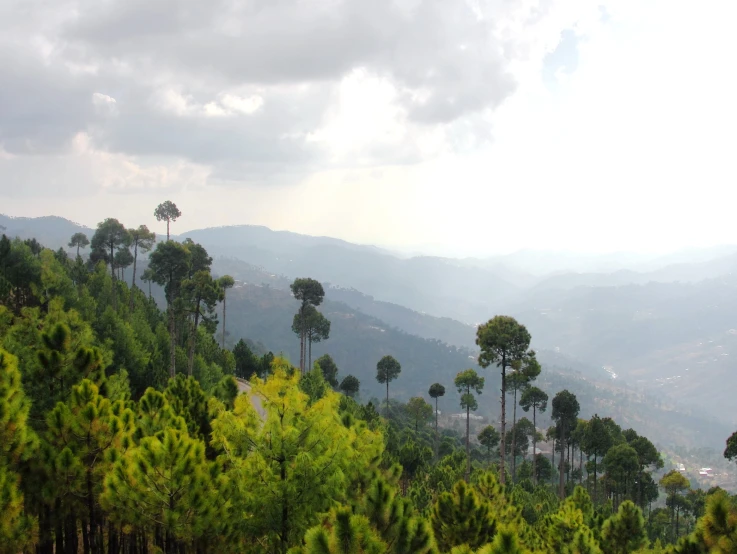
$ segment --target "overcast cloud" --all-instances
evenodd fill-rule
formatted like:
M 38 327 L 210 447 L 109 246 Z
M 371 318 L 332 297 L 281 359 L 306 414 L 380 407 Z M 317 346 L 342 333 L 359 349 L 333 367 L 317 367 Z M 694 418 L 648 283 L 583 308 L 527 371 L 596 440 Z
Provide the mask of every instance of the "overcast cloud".
M 657 0 L 518 0 L 245 0 L 0 0 L 0 212 L 16 215 L 58 214 L 90 225 L 111 214 L 130 224 L 149 223 L 154 205 L 169 197 L 184 210 L 181 228 L 248 223 L 398 247 L 420 245 L 430 252 L 480 253 L 524 247 L 599 249 L 654 248 L 737 241 L 737 227 L 728 224 L 735 186 L 735 81 L 731 68 L 737 41 L 729 26 L 736 12 L 730 1 L 706 1 L 693 13 L 688 5 Z

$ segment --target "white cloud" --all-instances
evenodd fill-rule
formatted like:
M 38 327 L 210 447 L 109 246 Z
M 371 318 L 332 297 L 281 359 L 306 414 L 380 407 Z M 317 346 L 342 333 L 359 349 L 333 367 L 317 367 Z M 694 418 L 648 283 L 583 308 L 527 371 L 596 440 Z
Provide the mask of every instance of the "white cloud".
M 232 112 L 249 115 L 257 111 L 263 106 L 264 100 L 261 96 L 255 95 L 246 97 L 242 97 L 232 94 L 224 94 L 220 101 L 223 106 Z
M 732 160 L 737 149 L 737 82 L 731 72 L 737 37 L 731 29 L 737 6 L 726 0 L 708 0 L 698 7 L 661 0 L 610 0 L 600 5 L 586 0 L 539 0 L 474 2 L 469 13 L 462 4 L 418 0 L 392 3 L 381 0 L 366 14 L 360 2 L 337 2 L 334 20 L 322 20 L 309 3 L 271 5 L 254 19 L 230 17 L 231 3 L 194 12 L 168 17 L 165 7 L 148 5 L 146 25 L 139 25 L 137 4 L 115 18 L 105 11 L 125 4 L 102 4 L 81 20 L 55 11 L 50 20 L 26 22 L 0 37 L 0 57 L 33 36 L 33 63 L 11 65 L 8 92 L 0 90 L 0 204 L 20 215 L 56 212 L 91 224 L 92 204 L 110 203 L 122 219 L 148 221 L 151 203 L 164 193 L 186 208 L 181 227 L 249 223 L 391 245 L 434 244 L 437 249 L 468 253 L 536 247 L 588 249 L 665 249 L 680 245 L 737 241 L 732 212 L 737 171 Z M 544 64 L 567 28 L 576 37 L 576 70 L 557 71 Z M 52 105 L 59 86 L 65 112 L 38 109 Z M 99 48 L 88 48 L 104 28 L 113 29 Z M 232 51 L 237 43 L 243 56 L 217 57 L 216 52 Z M 268 37 L 268 49 L 256 57 L 258 38 Z M 190 41 L 194 35 L 213 39 L 204 45 Z M 23 113 L 37 114 L 31 131 Z M 59 26 L 70 19 L 78 29 Z
M 116 100 L 108 95 L 97 92 L 92 94 L 92 101 L 99 114 L 106 115 L 117 115 L 118 113 Z

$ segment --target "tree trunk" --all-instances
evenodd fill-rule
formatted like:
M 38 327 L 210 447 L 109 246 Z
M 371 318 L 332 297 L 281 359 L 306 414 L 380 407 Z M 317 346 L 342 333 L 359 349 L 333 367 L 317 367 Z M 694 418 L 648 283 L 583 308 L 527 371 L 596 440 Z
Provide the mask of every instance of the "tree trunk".
M 513 421 L 512 450 L 512 477 L 513 483 L 516 483 L 516 416 L 517 394 L 517 390 L 515 387 L 514 392 Z
M 561 499 L 565 499 L 565 465 L 564 467 L 566 443 L 565 440 L 565 435 L 561 425 L 561 437 L 559 437 L 559 441 L 561 446 L 561 449 L 559 465 L 559 495 Z
M 61 508 L 61 501 L 57 498 L 55 501 L 54 515 L 55 525 L 55 546 L 56 552 L 60 554 L 64 552 L 64 543 L 63 522 L 63 518 Z
M 308 358 L 307 370 L 309 371 L 312 369 L 311 354 L 312 337 L 310 335 L 308 338 L 309 349 Z
M 88 529 L 86 521 L 82 521 L 81 524 L 82 533 L 83 547 L 83 554 L 90 554 L 90 543 Z
M 134 252 L 133 271 L 132 282 L 129 303 L 129 310 L 132 312 L 134 308 L 134 297 L 133 290 L 135 289 L 136 283 L 137 258 L 137 248 L 138 242 L 137 244 L 137 240 L 134 245 Z
M 581 448 L 579 446 L 579 469 L 580 473 L 579 478 L 579 485 L 582 485 L 583 473 L 583 452 Z
M 501 393 L 501 433 L 500 444 L 501 448 L 499 477 L 501 486 L 505 484 L 505 466 L 506 444 L 505 436 L 506 418 L 506 403 L 505 399 L 506 395 L 506 358 L 502 357 L 502 370 Z
M 304 369 L 304 344 L 305 340 L 304 325 L 304 303 L 300 310 L 300 363 L 299 361 L 300 368 L 300 372 L 303 373 Z
M 170 299 L 168 308 L 169 316 L 170 349 L 170 377 L 175 377 L 176 373 L 176 335 L 175 320 L 173 304 Z
M 536 407 L 533 403 L 533 429 L 534 427 L 533 434 L 533 482 L 535 486 L 537 485 L 536 460 L 537 456 L 536 449 L 536 439 L 537 435 L 536 426 Z
M 194 356 L 196 344 L 196 339 L 199 320 L 201 299 L 197 298 L 193 322 L 192 330 L 189 342 L 188 367 L 188 375 L 191 376 L 193 375 L 193 370 Z
M 288 517 L 289 513 L 287 499 L 285 495 L 282 499 L 281 534 L 281 548 L 282 554 L 286 554 L 289 546 L 288 538 L 289 532 L 289 528 Z M 286 474 L 285 461 L 281 461 L 281 482 L 286 483 Z
M 171 220 L 167 219 L 167 243 L 170 239 L 170 221 Z
M 597 454 L 595 450 L 593 454 L 594 468 L 594 496 L 593 500 L 595 506 L 597 502 Z
M 386 401 L 385 416 L 388 420 L 389 404 L 389 381 L 387 377 L 386 386 Z
M 469 482 L 470 478 L 470 468 L 471 464 L 470 457 L 470 407 L 467 406 L 466 431 L 466 453 L 467 457 L 466 478 L 466 482 Z
M 113 310 L 117 311 L 117 295 L 116 280 L 114 260 L 114 249 L 111 243 L 110 254 L 110 264 L 111 270 L 112 288 L 112 304 Z
M 225 347 L 226 322 L 226 292 L 224 288 L 223 293 L 223 314 L 222 337 L 222 348 L 224 351 Z
M 78 550 L 78 535 L 76 519 L 74 515 L 68 515 L 64 523 L 64 530 L 65 554 L 77 554 Z
M 554 470 L 555 466 L 555 446 L 556 440 L 557 439 L 553 438 L 552 445 L 551 461 L 551 465 Z M 553 479 L 553 475 L 554 475 L 553 471 L 551 469 L 551 486 L 554 482 Z
M 86 477 L 87 497 L 87 503 L 89 522 L 89 541 L 91 550 L 94 554 L 98 551 L 97 546 L 94 504 L 94 499 L 92 487 L 92 482 L 91 471 L 88 469 Z
M 435 457 L 437 461 L 439 454 L 438 430 L 438 397 L 435 398 L 436 403 L 435 416 Z

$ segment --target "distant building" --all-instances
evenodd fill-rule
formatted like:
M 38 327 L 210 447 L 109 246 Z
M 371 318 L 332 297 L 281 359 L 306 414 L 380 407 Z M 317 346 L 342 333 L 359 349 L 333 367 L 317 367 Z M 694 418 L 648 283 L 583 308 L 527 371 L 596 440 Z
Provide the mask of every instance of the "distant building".
M 459 413 L 455 414 L 451 414 L 450 418 L 465 419 L 466 419 L 466 413 Z M 469 414 L 469 419 L 474 420 L 480 421 L 484 419 L 482 416 L 480 416 L 473 414 Z

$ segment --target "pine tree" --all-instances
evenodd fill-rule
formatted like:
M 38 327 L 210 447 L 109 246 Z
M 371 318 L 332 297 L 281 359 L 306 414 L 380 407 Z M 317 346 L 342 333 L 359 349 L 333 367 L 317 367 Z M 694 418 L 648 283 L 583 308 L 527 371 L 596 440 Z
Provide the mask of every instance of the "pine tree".
M 627 554 L 645 546 L 648 542 L 645 529 L 645 525 L 641 510 L 633 502 L 626 500 L 620 504 L 618 511 L 605 522 L 602 528 L 602 537 L 601 546 L 604 554 Z
M 71 397 L 68 403 L 59 403 L 47 416 L 47 441 L 58 453 L 58 458 L 53 460 L 53 467 L 60 469 L 61 475 L 56 475 L 59 490 L 66 488 L 66 493 L 81 499 L 84 507 L 83 535 L 90 550 L 96 553 L 102 549 L 103 533 L 103 520 L 97 499 L 106 470 L 108 459 L 106 455 L 110 449 L 126 449 L 133 430 L 133 413 L 119 402 L 112 406 L 110 400 L 100 395 L 95 384 L 86 379 L 72 389 Z M 71 474 L 75 479 L 68 479 Z
M 216 536 L 224 521 L 222 517 L 228 505 L 223 502 L 227 482 L 218 465 L 205 460 L 205 447 L 202 441 L 190 437 L 185 433 L 171 428 L 165 430 L 162 438 L 152 436 L 143 438 L 139 444 L 118 458 L 113 469 L 106 474 L 101 502 L 108 511 L 110 518 L 120 525 L 143 529 L 153 536 L 155 544 L 166 553 L 175 553 L 206 535 Z
M 473 548 L 477 548 L 492 541 L 497 530 L 497 525 L 492 513 L 490 504 L 481 498 L 474 488 L 460 480 L 454 487 L 452 493 L 446 492 L 440 494 L 432 512 L 431 521 L 437 543 L 441 551 L 448 551 L 454 546 L 466 544 Z
M 38 440 L 35 434 L 27 425 L 30 409 L 30 404 L 24 393 L 21 383 L 21 375 L 17 367 L 17 358 L 0 349 L 0 515 L 0 554 L 14 554 L 27 548 L 33 541 L 37 522 L 24 511 L 24 497 L 19 486 L 21 477 L 12 469 L 34 454 L 38 446 Z
M 302 538 L 307 529 L 318 523 L 317 514 L 326 512 L 350 492 L 348 483 L 353 476 L 378 462 L 383 448 L 383 442 L 379 433 L 368 429 L 364 423 L 345 426 L 337 411 L 341 396 L 329 390 L 314 403 L 299 389 L 297 372 L 283 359 L 277 357 L 272 365 L 273 373 L 267 381 L 253 379 L 250 393 L 237 397 L 232 412 L 219 407 L 213 424 L 213 445 L 232 466 L 235 510 L 249 516 L 236 526 L 242 532 L 258 538 L 269 552 L 284 552 Z M 258 397 L 265 413 L 263 419 L 250 400 Z

